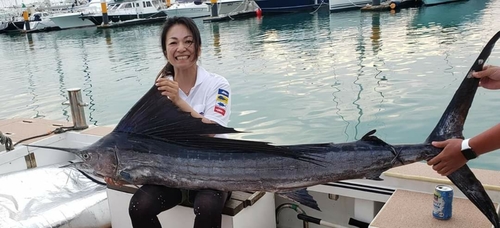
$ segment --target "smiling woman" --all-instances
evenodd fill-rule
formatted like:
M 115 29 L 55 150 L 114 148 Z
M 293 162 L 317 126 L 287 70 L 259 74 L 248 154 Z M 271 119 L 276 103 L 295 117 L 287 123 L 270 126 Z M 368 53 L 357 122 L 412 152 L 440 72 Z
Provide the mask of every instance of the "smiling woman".
M 173 104 L 183 111 L 190 113 L 193 117 L 200 118 L 200 121 L 226 126 L 229 121 L 231 102 L 230 96 L 231 92 L 228 81 L 221 76 L 208 72 L 202 67 L 197 65 L 198 58 L 201 53 L 201 40 L 200 33 L 195 23 L 190 18 L 182 17 L 174 17 L 167 20 L 161 33 L 161 44 L 164 55 L 168 62 L 158 75 L 155 85 L 162 95 L 171 100 Z M 221 227 L 222 210 L 231 193 L 210 189 L 195 191 L 189 191 L 157 185 L 145 184 L 132 197 L 129 207 L 129 212 L 133 227 L 162 227 L 156 215 L 164 211 L 170 209 L 181 203 L 188 201 L 193 204 L 195 216 L 194 228 L 201 228 L 208 227 L 212 228 Z M 106 182 L 113 185 L 120 184 L 120 182 L 106 178 Z

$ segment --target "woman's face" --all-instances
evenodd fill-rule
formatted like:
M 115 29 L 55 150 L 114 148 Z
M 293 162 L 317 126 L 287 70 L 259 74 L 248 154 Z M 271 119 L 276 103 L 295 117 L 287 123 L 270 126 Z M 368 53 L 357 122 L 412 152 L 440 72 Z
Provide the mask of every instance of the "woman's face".
M 166 36 L 166 53 L 168 61 L 174 66 L 174 69 L 187 69 L 191 67 L 195 67 L 197 59 L 196 58 L 196 52 L 192 34 L 187 27 L 181 24 L 176 24 L 171 27 Z

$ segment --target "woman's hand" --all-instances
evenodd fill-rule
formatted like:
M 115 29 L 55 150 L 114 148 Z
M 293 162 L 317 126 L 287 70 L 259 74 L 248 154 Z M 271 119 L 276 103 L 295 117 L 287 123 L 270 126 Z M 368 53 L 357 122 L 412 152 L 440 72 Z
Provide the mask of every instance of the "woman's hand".
M 162 78 L 164 77 L 157 79 L 155 86 L 156 85 L 158 89 L 158 90 L 162 91 L 161 94 L 165 96 L 169 99 L 176 105 L 178 105 L 179 100 L 183 100 L 179 98 L 179 87 L 177 82 L 169 79 L 167 78 Z

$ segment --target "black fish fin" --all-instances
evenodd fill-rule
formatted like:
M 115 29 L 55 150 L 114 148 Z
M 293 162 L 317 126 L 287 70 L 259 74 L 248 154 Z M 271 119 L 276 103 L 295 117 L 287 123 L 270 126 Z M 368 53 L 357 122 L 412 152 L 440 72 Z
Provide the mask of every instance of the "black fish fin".
M 462 134 L 464 123 L 478 87 L 479 79 L 473 78 L 471 74 L 474 71 L 479 71 L 483 69 L 484 62 L 487 60 L 496 42 L 500 37 L 500 30 L 491 38 L 483 49 L 463 80 L 438 123 L 424 143 L 429 143 L 433 141 L 440 141 L 452 138 L 464 138 Z M 491 200 L 480 183 L 466 164 L 459 169 L 447 177 L 464 193 L 464 195 L 476 205 L 496 228 L 500 227 L 498 215 Z
M 374 129 L 365 134 L 361 139 L 361 141 L 369 142 L 374 143 L 378 145 L 386 146 L 390 146 L 390 145 L 381 139 L 374 135 L 372 134 L 376 133 L 376 130 Z
M 283 196 L 282 197 L 301 204 L 309 207 L 316 210 L 321 211 L 315 199 L 311 196 L 307 190 L 308 189 L 300 189 L 300 190 L 289 192 L 284 192 L 276 193 L 281 196 Z
M 113 131 L 118 132 L 123 132 L 131 134 L 137 134 L 141 135 L 154 136 L 159 138 L 168 139 L 185 136 L 205 134 L 241 133 L 232 128 L 228 128 L 215 124 L 207 124 L 202 122 L 201 119 L 192 117 L 190 113 L 184 112 L 180 110 L 166 97 L 164 97 L 154 84 L 149 90 L 128 112 L 120 121 Z
M 439 121 L 425 142 L 429 143 L 432 141 L 440 141 L 452 138 L 464 138 L 462 133 L 465 120 L 474 98 L 474 96 L 478 87 L 479 79 L 471 77 L 472 72 L 482 70 L 484 63 L 489 56 L 493 48 L 495 43 L 500 37 L 500 32 L 497 32 L 490 40 L 484 48 L 470 69 L 460 85 Z
M 474 174 L 466 164 L 451 174 L 447 176 L 465 195 L 469 199 L 488 219 L 494 226 L 496 228 L 500 228 L 500 220 L 493 203 L 484 188 L 480 181 L 476 178 Z

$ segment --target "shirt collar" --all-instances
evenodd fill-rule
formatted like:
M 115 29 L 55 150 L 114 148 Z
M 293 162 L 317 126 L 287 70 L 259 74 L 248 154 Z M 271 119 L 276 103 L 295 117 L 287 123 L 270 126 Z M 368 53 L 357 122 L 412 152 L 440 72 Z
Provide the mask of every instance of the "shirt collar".
M 193 88 L 198 86 L 199 85 L 207 78 L 208 74 L 208 73 L 203 67 L 199 66 L 197 66 L 197 75 L 195 84 Z

